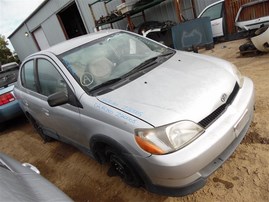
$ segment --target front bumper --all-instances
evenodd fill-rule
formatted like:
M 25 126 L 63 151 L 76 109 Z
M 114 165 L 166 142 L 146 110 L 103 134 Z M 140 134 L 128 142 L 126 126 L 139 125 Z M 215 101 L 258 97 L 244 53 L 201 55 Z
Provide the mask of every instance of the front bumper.
M 204 186 L 207 178 L 228 159 L 240 143 L 246 134 L 253 118 L 254 108 L 254 87 L 252 81 L 245 77 L 244 83 L 233 102 L 227 109 L 211 126 L 206 129 L 205 133 L 189 145 L 179 151 L 165 155 L 153 155 L 146 159 L 143 159 L 140 165 L 146 173 L 150 181 L 145 183 L 148 190 L 152 192 L 164 195 L 179 196 L 190 194 Z

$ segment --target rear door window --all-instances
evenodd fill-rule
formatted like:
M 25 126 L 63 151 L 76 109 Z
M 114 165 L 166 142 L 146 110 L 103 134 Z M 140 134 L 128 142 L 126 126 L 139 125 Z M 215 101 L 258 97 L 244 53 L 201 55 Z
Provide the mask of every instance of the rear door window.
M 21 73 L 22 81 L 22 85 L 26 88 L 33 91 L 37 91 L 36 88 L 36 83 L 34 73 L 34 61 L 32 60 L 27 62 L 22 66 L 22 75 Z

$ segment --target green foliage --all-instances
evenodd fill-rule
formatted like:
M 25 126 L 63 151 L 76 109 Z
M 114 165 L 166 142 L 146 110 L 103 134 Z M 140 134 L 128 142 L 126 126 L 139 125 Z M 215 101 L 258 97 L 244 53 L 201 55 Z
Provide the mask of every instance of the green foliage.
M 19 62 L 18 57 L 13 55 L 9 48 L 7 47 L 8 45 L 8 41 L 6 41 L 5 36 L 4 36 L 0 34 L 0 62 L 2 65 L 10 62 Z

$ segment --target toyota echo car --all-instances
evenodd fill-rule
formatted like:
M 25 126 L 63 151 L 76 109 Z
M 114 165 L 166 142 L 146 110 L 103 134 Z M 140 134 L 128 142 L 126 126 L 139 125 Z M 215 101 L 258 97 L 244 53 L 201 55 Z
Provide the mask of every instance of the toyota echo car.
M 42 138 L 46 141 L 56 139 L 74 145 L 101 163 L 110 163 L 110 173 L 115 173 L 123 179 L 127 184 L 137 187 L 143 187 L 152 192 L 164 195 L 181 196 L 192 193 L 204 186 L 206 180 L 234 151 L 246 134 L 252 120 L 254 105 L 254 87 L 252 82 L 249 78 L 241 76 L 236 67 L 227 61 L 204 55 L 174 50 L 144 37 L 126 31 L 116 30 L 106 30 L 72 39 L 27 57 L 22 63 L 15 89 L 15 94 L 24 112 Z

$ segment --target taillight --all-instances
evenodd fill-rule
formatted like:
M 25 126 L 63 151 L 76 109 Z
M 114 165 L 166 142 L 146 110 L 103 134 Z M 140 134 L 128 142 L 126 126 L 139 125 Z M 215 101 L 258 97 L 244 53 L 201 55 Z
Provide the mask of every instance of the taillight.
M 8 92 L 10 93 L 6 93 L 2 95 L 0 95 L 0 106 L 7 104 L 15 100 L 14 95 L 13 97 L 12 93 Z

